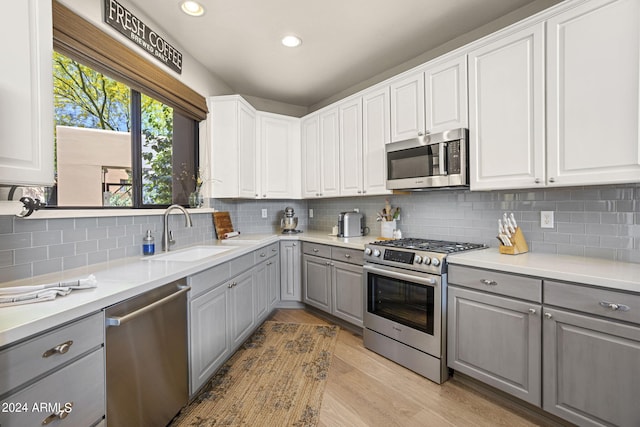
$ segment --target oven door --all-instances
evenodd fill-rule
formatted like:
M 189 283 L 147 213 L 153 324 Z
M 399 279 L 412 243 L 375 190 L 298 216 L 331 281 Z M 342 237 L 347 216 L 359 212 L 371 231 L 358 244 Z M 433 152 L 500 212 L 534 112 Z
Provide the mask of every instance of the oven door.
M 364 322 L 365 327 L 400 342 L 437 357 L 441 357 L 442 351 L 441 333 L 442 321 L 442 285 L 440 276 L 416 272 L 389 267 L 370 264 L 365 264 L 364 269 L 364 276 L 366 296 Z

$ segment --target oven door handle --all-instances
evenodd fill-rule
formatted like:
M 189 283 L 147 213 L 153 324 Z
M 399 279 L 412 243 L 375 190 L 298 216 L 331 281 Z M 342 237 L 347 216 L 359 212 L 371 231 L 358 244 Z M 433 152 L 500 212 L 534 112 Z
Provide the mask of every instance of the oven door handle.
M 438 282 L 436 278 L 430 277 L 424 277 L 416 275 L 408 274 L 376 267 L 371 265 L 365 265 L 363 268 L 365 272 L 370 272 L 401 280 L 427 285 L 437 286 Z

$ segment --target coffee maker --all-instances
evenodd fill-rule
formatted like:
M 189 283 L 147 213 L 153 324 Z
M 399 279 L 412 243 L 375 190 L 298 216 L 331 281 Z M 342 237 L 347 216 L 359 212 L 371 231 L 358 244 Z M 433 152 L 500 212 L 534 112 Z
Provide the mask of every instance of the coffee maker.
M 298 218 L 294 214 L 294 209 L 291 207 L 286 207 L 284 211 L 284 216 L 281 220 L 281 224 L 280 224 L 283 234 L 298 233 L 302 232 L 301 230 L 297 230 L 296 228 L 298 224 Z

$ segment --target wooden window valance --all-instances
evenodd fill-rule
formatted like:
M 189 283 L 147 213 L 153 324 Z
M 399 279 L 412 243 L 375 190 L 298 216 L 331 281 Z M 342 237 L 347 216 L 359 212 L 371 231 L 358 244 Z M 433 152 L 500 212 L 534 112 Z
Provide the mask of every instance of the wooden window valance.
M 133 89 L 152 97 L 172 107 L 187 117 L 200 121 L 206 119 L 207 109 L 205 98 L 141 56 L 55 0 L 53 0 L 53 43 L 54 49 L 76 60 L 128 85 Z

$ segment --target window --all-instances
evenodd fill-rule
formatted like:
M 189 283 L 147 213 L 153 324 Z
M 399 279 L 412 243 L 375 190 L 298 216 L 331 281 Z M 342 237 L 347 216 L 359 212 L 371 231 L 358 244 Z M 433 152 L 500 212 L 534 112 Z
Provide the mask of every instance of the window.
M 54 56 L 54 87 L 56 186 L 46 190 L 47 206 L 70 207 L 144 207 L 167 206 L 173 203 L 187 204 L 189 195 L 195 188 L 197 164 L 197 124 L 195 120 L 184 117 L 171 107 L 66 56 L 55 51 Z
M 53 5 L 53 44 L 56 51 L 54 61 L 56 137 L 56 186 L 46 190 L 46 194 L 39 197 L 51 206 L 78 207 L 163 207 L 173 203 L 186 205 L 190 192 L 194 190 L 198 160 L 198 122 L 206 118 L 207 111 L 205 99 L 171 75 L 117 40 L 54 0 Z

